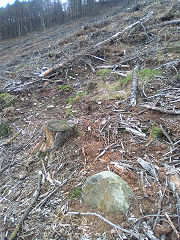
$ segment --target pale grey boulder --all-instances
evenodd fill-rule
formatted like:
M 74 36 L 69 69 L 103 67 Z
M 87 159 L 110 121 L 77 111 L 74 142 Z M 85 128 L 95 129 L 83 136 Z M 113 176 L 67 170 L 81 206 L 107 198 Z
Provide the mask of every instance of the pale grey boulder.
M 89 205 L 108 212 L 119 212 L 125 214 L 127 213 L 130 204 L 129 197 L 135 197 L 135 196 L 132 190 L 128 185 L 121 177 L 114 173 L 109 171 L 104 171 L 94 175 L 89 178 L 83 187 L 82 192 L 83 202 Z

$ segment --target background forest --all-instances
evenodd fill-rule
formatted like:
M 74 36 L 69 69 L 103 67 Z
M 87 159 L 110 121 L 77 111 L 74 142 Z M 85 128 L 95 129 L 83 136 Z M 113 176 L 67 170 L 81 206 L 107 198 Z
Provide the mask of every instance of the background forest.
M 120 0 L 98 0 L 100 1 L 92 0 L 69 0 L 65 3 L 63 3 L 59 0 L 36 0 L 22 1 L 16 0 L 13 5 L 9 5 L 5 8 L 0 8 L 0 40 L 10 39 L 13 38 L 28 34 L 35 31 L 44 30 L 47 28 L 56 24 L 62 24 L 69 21 L 81 18 L 83 16 L 93 16 L 97 14 L 103 8 L 105 9 L 119 4 L 123 5 L 128 4 L 131 0 L 124 1 Z

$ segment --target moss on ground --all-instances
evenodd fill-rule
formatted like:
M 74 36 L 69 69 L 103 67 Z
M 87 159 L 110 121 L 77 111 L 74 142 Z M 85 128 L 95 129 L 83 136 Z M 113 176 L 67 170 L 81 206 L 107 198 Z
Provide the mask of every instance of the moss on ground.
M 8 93 L 3 93 L 1 94 L 0 95 L 0 108 L 3 108 L 13 106 L 15 103 L 15 97 L 12 95 Z
M 9 136 L 11 132 L 11 129 L 8 123 L 9 122 L 3 121 L 5 122 L 0 123 L 0 138 L 4 138 Z

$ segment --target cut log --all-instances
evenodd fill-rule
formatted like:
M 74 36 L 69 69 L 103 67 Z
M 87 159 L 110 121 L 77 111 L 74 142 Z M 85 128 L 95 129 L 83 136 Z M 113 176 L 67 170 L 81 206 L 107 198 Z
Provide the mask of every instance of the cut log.
M 64 120 L 60 120 L 56 121 L 48 122 L 45 127 L 46 139 L 46 146 L 47 148 L 56 150 L 60 147 L 62 147 L 65 143 L 75 132 L 75 125 Z

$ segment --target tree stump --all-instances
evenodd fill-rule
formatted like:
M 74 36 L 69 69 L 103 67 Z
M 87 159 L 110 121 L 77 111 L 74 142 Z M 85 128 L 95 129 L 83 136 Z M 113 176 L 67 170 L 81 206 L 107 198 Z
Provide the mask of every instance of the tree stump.
M 75 130 L 75 125 L 64 120 L 60 120 L 56 121 L 49 122 L 45 125 L 46 141 L 46 146 L 47 148 L 56 150 L 60 147 L 64 145 L 67 139 L 68 139 L 74 134 Z

